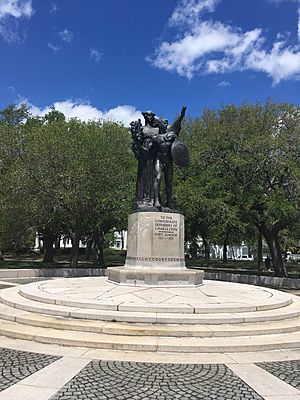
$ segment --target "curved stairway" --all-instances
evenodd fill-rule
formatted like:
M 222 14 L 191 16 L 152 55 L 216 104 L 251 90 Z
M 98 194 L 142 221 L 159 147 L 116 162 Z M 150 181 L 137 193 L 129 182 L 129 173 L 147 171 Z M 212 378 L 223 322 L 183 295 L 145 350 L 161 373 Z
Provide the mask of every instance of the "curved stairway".
M 56 279 L 50 281 L 38 282 L 6 289 L 0 290 L 0 335 L 45 343 L 117 350 L 184 353 L 261 351 L 279 349 L 300 348 L 300 299 L 295 296 L 270 289 L 246 285 L 212 281 L 205 281 L 203 286 L 196 288 L 177 288 L 121 287 L 109 282 L 103 277 L 93 278 Z

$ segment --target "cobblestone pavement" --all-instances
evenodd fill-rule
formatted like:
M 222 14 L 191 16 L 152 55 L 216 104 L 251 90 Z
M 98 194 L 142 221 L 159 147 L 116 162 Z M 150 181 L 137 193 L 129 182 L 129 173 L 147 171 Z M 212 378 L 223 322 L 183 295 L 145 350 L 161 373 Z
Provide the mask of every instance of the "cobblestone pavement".
M 48 355 L 29 352 L 19 351 L 1 348 L 0 349 L 0 391 L 1 391 L 15 384 L 21 380 L 34 373 L 60 358 L 55 356 Z
M 290 361 L 270 362 L 256 363 L 256 365 L 264 369 L 278 378 L 282 380 L 295 388 L 300 389 L 300 360 L 294 360 Z
M 53 396 L 50 400 L 81 400 L 85 399 L 102 400 L 110 399 L 123 400 L 127 399 L 134 400 L 172 400 L 176 399 L 185 400 L 197 400 L 201 399 L 210 400 L 215 399 L 219 400 L 232 399 L 236 400 L 243 399 L 254 400 L 262 398 L 248 386 L 229 369 L 224 364 L 196 365 L 170 364 L 158 364 L 131 362 L 97 361 L 90 363 L 66 385 Z

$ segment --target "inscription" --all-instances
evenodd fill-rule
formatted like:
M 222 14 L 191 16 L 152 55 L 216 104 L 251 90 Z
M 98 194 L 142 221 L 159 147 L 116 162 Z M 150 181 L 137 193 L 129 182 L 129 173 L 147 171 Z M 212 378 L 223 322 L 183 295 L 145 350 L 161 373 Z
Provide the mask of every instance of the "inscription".
M 172 240 L 177 237 L 178 237 L 179 226 L 178 225 L 178 221 L 171 216 L 169 215 L 161 215 L 159 219 L 158 218 L 154 220 L 154 236 L 159 239 L 166 240 Z
M 184 258 L 172 257 L 139 257 L 127 256 L 127 259 L 131 260 L 140 261 L 184 261 Z

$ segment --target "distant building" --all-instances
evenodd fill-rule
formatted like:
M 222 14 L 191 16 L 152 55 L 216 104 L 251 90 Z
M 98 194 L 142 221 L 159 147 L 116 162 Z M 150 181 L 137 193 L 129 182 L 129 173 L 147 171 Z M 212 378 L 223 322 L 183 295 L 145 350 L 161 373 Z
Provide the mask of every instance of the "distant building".
M 109 246 L 112 248 L 118 250 L 126 250 L 127 248 L 127 231 L 123 230 L 121 231 L 115 231 L 114 234 L 114 242 Z
M 251 261 L 254 260 L 254 256 L 249 254 L 249 248 L 242 242 L 243 243 L 239 246 L 235 245 L 236 246 L 228 245 L 227 248 L 227 259 L 238 260 L 247 260 Z M 222 259 L 223 258 L 224 246 L 222 245 L 211 245 L 210 250 L 210 256 L 213 258 L 218 258 Z
M 59 248 L 61 249 L 65 249 L 72 248 L 72 242 L 70 237 L 65 236 L 61 236 L 60 239 L 60 244 Z M 39 235 L 37 233 L 35 239 L 35 244 L 33 250 L 37 252 L 43 247 L 43 242 Z M 79 242 L 79 247 L 81 248 L 85 248 L 87 244 L 82 241 Z
M 247 260 L 251 261 L 255 258 L 249 252 L 249 248 L 243 241 L 240 245 L 227 245 L 227 259 L 238 260 Z M 225 246 L 217 244 L 210 244 L 210 258 L 223 259 L 224 247 Z M 203 242 L 202 238 L 197 238 L 197 249 L 198 257 L 204 257 L 204 249 Z M 189 244 L 186 246 L 189 248 Z

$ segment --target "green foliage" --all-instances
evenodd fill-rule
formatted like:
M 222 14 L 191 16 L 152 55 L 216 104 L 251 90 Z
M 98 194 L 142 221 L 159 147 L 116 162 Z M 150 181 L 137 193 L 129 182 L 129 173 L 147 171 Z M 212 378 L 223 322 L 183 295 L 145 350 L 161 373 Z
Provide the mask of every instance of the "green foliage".
M 232 104 L 217 111 L 205 110 L 201 117 L 186 124 L 183 135 L 191 151 L 191 164 L 188 170 L 178 173 L 178 204 L 190 220 L 187 226 L 189 236 L 198 235 L 220 243 L 221 238 L 232 243 L 249 235 L 253 238 L 253 227 L 259 230 L 267 241 L 273 258 L 275 271 L 279 275 L 285 275 L 279 244 L 279 234 L 282 229 L 292 230 L 299 220 L 300 176 L 299 160 L 300 136 L 300 107 L 288 104 L 277 104 L 269 101 L 265 104 L 244 105 L 238 108 Z
M 94 260 L 105 257 L 103 251 L 110 239 L 110 231 L 126 229 L 128 216 L 133 198 L 136 166 L 130 147 L 130 136 L 126 128 L 116 123 L 99 121 L 83 122 L 77 119 L 66 120 L 63 114 L 53 109 L 44 117 L 31 117 L 25 105 L 20 107 L 13 105 L 0 112 L 0 249 L 22 249 L 32 242 L 34 234 L 38 231 L 50 249 L 56 236 L 63 233 L 73 239 L 73 249 L 78 249 L 78 239 L 86 239 L 94 250 Z M 300 107 L 286 103 L 280 104 L 269 101 L 264 104 L 245 104 L 239 107 L 229 105 L 218 110 L 206 110 L 197 118 L 185 122 L 181 135 L 190 148 L 191 164 L 186 168 L 176 169 L 174 187 L 174 205 L 186 218 L 186 239 L 193 242 L 200 235 L 207 250 L 210 243 L 239 244 L 243 239 L 254 245 L 258 232 L 263 235 L 273 259 L 275 273 L 282 276 L 286 275 L 281 252 L 300 247 L 300 155 Z M 78 255 L 72 251 L 71 256 L 76 266 Z
M 23 107 L 10 106 L 1 113 L 0 128 L 0 166 L 1 170 L 0 203 L 1 238 L 3 243 L 15 242 L 19 236 L 30 235 L 34 232 L 55 236 L 61 233 L 69 235 L 78 230 L 81 238 L 96 227 L 108 231 L 114 227 L 125 226 L 133 196 L 134 184 L 134 160 L 130 152 L 130 136 L 125 128 L 117 123 L 96 121 L 83 122 L 76 119 L 66 120 L 63 114 L 53 110 L 43 118 L 32 118 Z

